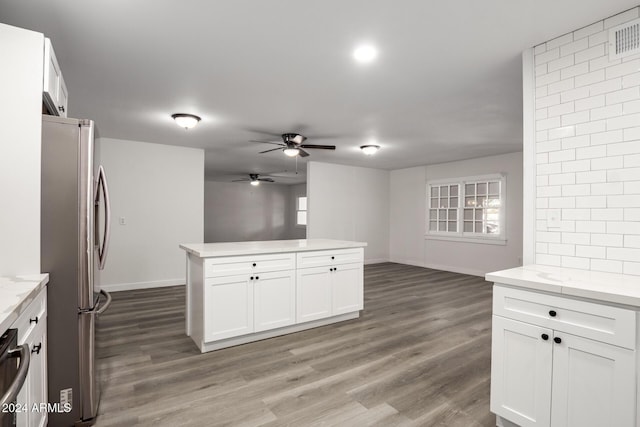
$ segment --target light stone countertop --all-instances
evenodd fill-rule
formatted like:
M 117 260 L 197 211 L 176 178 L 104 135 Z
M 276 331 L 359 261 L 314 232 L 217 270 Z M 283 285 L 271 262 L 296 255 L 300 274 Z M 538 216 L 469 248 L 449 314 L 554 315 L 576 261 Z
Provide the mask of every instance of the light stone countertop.
M 601 301 L 632 306 L 640 309 L 640 276 L 601 272 L 539 265 L 528 265 L 521 267 L 489 273 L 485 276 L 487 281 L 519 287 L 571 296 L 586 298 Z
M 263 241 L 208 243 L 180 244 L 178 247 L 200 258 L 236 256 L 262 254 L 313 251 L 367 247 L 367 242 L 360 242 L 326 239 L 300 239 L 298 240 L 285 240 Z
M 49 282 L 49 274 L 37 274 L 35 275 L 28 275 L 12 277 L 0 276 L 0 334 L 10 327 L 20 315 L 36 297 L 41 289 Z

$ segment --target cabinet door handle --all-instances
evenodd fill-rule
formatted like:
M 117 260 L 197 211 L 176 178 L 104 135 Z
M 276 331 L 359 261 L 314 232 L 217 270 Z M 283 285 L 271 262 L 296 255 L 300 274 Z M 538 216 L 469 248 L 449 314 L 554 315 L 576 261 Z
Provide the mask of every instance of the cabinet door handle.
M 337 269 L 337 267 L 334 267 L 334 271 L 338 270 Z
M 554 341 L 556 344 L 560 344 L 562 341 L 563 340 L 559 337 L 554 337 Z
M 254 263 L 252 265 L 253 267 L 257 267 L 255 266 L 258 264 Z
M 65 110 L 64 106 L 60 106 L 58 107 L 59 111 L 64 112 Z
M 254 277 L 252 276 L 251 275 L 250 280 L 254 280 Z
M 334 260 L 335 258 L 335 256 L 332 256 L 331 259 Z
M 541 338 L 546 341 L 546 340 L 550 339 L 549 338 L 548 334 L 543 334 L 542 333 Z
M 333 271 L 333 268 L 330 268 L 330 271 Z
M 550 309 L 549 314 L 552 317 L 556 317 L 557 313 L 555 312 L 557 311 L 551 310 Z
M 36 317 L 32 319 L 31 317 L 29 321 L 31 323 L 35 323 L 37 324 L 39 319 L 37 315 Z
M 31 351 L 31 353 L 34 353 L 39 354 L 42 347 L 42 344 L 40 343 L 36 344 L 38 345 L 34 345 Z
M 258 280 L 259 278 L 259 276 L 256 276 L 255 279 Z

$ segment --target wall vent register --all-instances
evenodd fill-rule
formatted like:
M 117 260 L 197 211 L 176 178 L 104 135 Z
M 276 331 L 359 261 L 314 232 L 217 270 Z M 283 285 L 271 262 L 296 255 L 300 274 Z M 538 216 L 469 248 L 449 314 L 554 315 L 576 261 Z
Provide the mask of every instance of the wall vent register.
M 610 29 L 609 34 L 609 60 L 615 60 L 640 53 L 640 19 L 638 19 Z

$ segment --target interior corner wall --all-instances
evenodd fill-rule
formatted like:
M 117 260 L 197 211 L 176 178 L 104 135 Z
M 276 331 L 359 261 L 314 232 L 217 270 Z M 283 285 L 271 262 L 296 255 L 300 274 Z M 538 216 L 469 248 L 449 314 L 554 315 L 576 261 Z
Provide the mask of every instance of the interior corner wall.
M 384 170 L 333 164 L 312 161 L 308 163 L 307 175 L 308 217 L 307 238 L 325 238 L 366 242 L 369 244 L 365 249 L 365 263 L 385 262 L 389 260 L 389 172 Z
M 107 262 L 101 278 L 101 284 L 107 291 L 113 291 L 184 284 L 186 274 L 185 253 L 177 246 L 181 243 L 199 243 L 203 242 L 204 204 L 204 150 L 198 149 L 106 138 L 100 138 L 99 142 L 101 161 L 106 173 L 111 198 L 112 218 L 112 233 Z
M 0 198 L 2 205 L 0 212 L 0 276 L 10 276 L 40 273 L 40 221 L 42 91 L 43 71 L 43 57 L 44 35 L 38 33 L 0 23 L 0 51 L 2 55 L 0 70 L 0 91 L 2 98 L 0 105 L 0 115 L 2 122 L 0 129 Z
M 291 186 L 276 184 L 262 184 L 254 187 L 247 182 L 228 182 L 206 181 L 204 189 L 205 208 L 204 231 L 205 243 L 244 241 L 277 240 L 292 239 L 297 231 L 294 227 L 296 205 L 292 201 L 293 195 Z
M 612 59 L 609 55 L 609 29 L 640 18 L 640 6 L 586 26 L 536 46 L 533 50 L 533 61 L 524 61 L 524 84 L 534 91 L 534 108 L 525 106 L 536 132 L 526 141 L 525 152 L 532 152 L 525 159 L 525 172 L 533 186 L 525 195 L 530 205 L 535 205 L 535 217 L 528 221 L 535 227 L 535 263 L 576 269 L 640 275 L 640 54 Z
M 522 262 L 522 152 L 391 171 L 390 180 L 390 261 L 437 269 L 481 276 L 489 272 L 519 266 Z M 425 239 L 426 223 L 426 182 L 431 180 L 483 175 L 502 172 L 506 174 L 507 184 L 506 205 L 506 245 L 498 245 Z

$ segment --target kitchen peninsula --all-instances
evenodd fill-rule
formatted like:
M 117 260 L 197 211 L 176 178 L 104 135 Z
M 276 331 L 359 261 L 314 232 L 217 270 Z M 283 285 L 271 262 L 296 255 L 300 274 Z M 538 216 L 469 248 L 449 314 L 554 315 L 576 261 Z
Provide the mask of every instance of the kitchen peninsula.
M 204 353 L 205 352 L 356 318 L 363 307 L 363 267 L 365 243 L 325 239 L 302 239 L 271 241 L 183 244 L 179 247 L 186 251 L 187 263 L 186 332 Z

